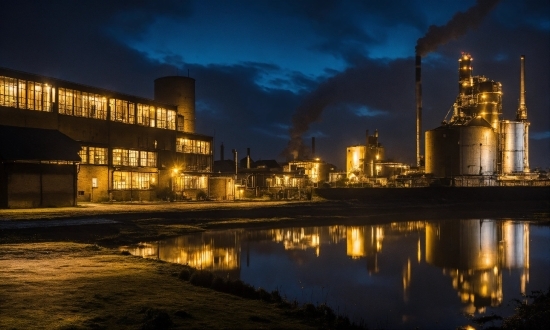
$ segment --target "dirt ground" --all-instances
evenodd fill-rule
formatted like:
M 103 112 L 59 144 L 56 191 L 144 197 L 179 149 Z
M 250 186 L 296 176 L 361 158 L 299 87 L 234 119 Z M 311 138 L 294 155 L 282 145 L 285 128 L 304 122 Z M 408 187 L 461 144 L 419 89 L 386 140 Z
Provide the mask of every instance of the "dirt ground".
M 194 286 L 177 278 L 182 266 L 120 254 L 118 246 L 214 228 L 298 226 L 311 226 L 335 224 L 370 224 L 442 218 L 449 219 L 489 218 L 494 219 L 521 219 L 548 224 L 550 220 L 550 201 L 532 201 L 477 203 L 454 203 L 444 202 L 408 203 L 397 201 L 375 205 L 358 201 L 328 201 L 319 199 L 306 202 L 220 202 L 85 204 L 72 208 L 21 210 L 0 210 L 0 329 L 118 329 L 177 328 L 309 328 L 318 326 L 291 316 L 288 312 L 269 303 L 241 298 Z

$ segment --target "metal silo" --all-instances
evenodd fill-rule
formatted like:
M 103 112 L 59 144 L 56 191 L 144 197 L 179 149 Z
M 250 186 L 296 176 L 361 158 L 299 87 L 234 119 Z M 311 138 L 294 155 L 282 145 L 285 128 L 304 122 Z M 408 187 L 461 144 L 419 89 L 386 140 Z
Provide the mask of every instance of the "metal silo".
M 154 100 L 160 102 L 173 105 L 177 105 L 178 118 L 177 127 L 178 125 L 178 130 L 191 133 L 195 133 L 195 79 L 189 77 L 179 76 L 168 76 L 159 78 L 154 81 Z
M 515 173 L 524 171 L 525 146 L 524 144 L 526 131 L 525 129 L 526 125 L 525 122 L 513 121 L 504 120 L 500 122 L 500 139 L 502 156 L 502 173 L 505 174 Z
M 490 124 L 484 119 L 480 117 L 476 117 L 467 123 L 466 125 L 460 126 L 460 136 L 459 140 L 460 148 L 460 158 L 459 163 L 461 175 L 492 175 L 496 173 L 497 153 L 497 135 Z
M 445 125 L 432 130 L 428 130 L 425 134 L 425 172 L 433 174 L 436 177 L 444 178 L 449 178 L 460 174 L 459 169 L 459 126 Z

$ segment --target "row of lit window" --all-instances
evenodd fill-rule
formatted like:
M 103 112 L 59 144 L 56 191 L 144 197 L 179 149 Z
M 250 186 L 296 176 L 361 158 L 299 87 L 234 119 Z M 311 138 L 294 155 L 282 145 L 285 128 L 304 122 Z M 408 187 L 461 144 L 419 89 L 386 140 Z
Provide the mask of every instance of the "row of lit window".
M 186 139 L 187 138 L 177 138 L 176 141 L 176 151 L 186 153 L 203 154 L 208 155 L 211 153 L 210 146 L 210 142 L 206 141 Z
M 94 147 L 82 146 L 79 155 L 81 158 L 81 164 L 107 165 L 108 161 L 107 157 L 108 153 L 108 148 Z
M 207 176 L 199 176 L 184 175 L 178 176 L 173 178 L 173 191 L 182 191 L 186 189 L 207 189 Z
M 135 167 L 139 166 L 146 167 L 157 167 L 157 156 L 156 152 L 140 151 L 136 150 L 122 149 L 112 149 L 113 165 L 129 166 L 133 166 Z
M 156 167 L 157 165 L 157 153 L 153 152 L 133 150 L 123 149 L 112 149 L 113 165 L 124 166 L 129 166 Z M 108 165 L 108 148 L 84 146 L 82 146 L 79 155 L 81 159 L 81 164 Z
M 144 173 L 140 172 L 120 171 L 114 171 L 112 178 L 112 188 L 116 190 L 130 189 L 143 190 L 149 189 L 153 188 L 158 180 L 158 173 Z
M 55 88 L 44 83 L 35 82 L 0 76 L 0 106 L 52 112 L 52 103 L 55 102 Z M 172 130 L 176 130 L 176 123 L 179 130 L 183 131 L 183 116 L 178 117 L 176 111 L 154 106 L 117 99 L 109 99 L 109 105 L 111 112 L 109 120 L 127 123 Z M 106 120 L 107 116 L 107 98 L 99 94 L 84 92 L 78 90 L 63 88 L 59 88 L 59 114 Z
M 107 115 L 107 105 L 106 98 L 98 94 L 89 93 L 71 89 L 59 88 L 59 113 L 61 114 L 98 119 L 106 119 Z
M 23 109 L 52 112 L 52 104 L 56 90 L 47 84 L 30 81 L 20 80 L 13 78 L 2 76 L 0 76 L 0 106 L 13 107 Z

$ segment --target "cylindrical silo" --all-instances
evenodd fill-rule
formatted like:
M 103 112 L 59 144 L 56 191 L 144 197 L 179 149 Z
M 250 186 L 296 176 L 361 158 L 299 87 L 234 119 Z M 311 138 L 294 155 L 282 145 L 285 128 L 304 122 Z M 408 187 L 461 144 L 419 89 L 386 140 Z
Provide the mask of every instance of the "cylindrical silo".
M 428 130 L 425 134 L 425 172 L 433 174 L 435 177 L 446 178 L 450 178 L 461 174 L 459 171 L 459 146 L 458 142 L 459 138 L 459 126 L 442 126 L 432 130 Z
M 502 155 L 502 173 L 505 174 L 515 173 L 524 171 L 524 166 L 525 148 L 524 144 L 525 128 L 526 127 L 525 122 L 504 120 L 500 124 L 500 136 Z
M 154 81 L 154 97 L 156 101 L 177 106 L 178 118 L 178 130 L 184 129 L 182 130 L 185 132 L 195 133 L 195 79 L 189 77 L 179 76 L 169 76 L 159 78 Z M 184 124 L 180 124 L 182 120 Z
M 496 173 L 497 153 L 497 135 L 489 123 L 484 119 L 480 117 L 476 117 L 467 124 L 460 127 L 460 136 L 459 140 L 460 148 L 460 171 L 462 175 L 492 175 Z

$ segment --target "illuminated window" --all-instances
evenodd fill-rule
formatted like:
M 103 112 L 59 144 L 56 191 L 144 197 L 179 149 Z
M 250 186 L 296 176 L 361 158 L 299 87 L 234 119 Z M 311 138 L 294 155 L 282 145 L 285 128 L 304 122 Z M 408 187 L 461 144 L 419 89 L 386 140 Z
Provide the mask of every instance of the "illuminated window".
M 135 150 L 129 150 L 128 155 L 128 165 L 131 166 L 137 167 L 138 165 L 138 159 L 139 151 Z
M 0 106 L 12 107 L 16 107 L 17 87 L 17 80 L 14 78 L 0 76 Z
M 135 117 L 134 113 L 135 109 L 135 104 L 131 102 L 124 100 L 115 99 L 111 99 L 109 103 L 111 111 L 110 119 L 113 121 L 117 121 L 125 123 L 133 124 L 135 121 Z
M 86 117 L 83 107 L 82 92 L 80 91 L 75 91 L 77 90 L 73 91 L 74 100 L 73 109 L 73 115 L 76 116 L 82 117 Z
M 138 103 L 137 108 L 137 121 L 138 125 L 148 126 L 151 125 L 151 112 L 150 108 L 152 108 L 152 107 L 146 104 L 144 104 Z
M 139 166 L 146 167 L 156 167 L 157 165 L 157 157 L 155 152 L 140 151 L 139 154 Z
M 80 117 L 99 119 L 106 120 L 106 106 L 107 108 L 106 98 L 98 94 L 83 92 L 76 90 L 63 88 L 59 88 L 59 114 L 72 115 Z
M 59 113 L 61 114 L 72 115 L 73 105 L 73 91 L 69 89 L 61 88 L 59 88 Z
M 176 119 L 177 115 L 176 111 L 171 110 L 167 110 L 167 117 L 166 128 L 171 130 L 175 130 L 176 128 Z
M 85 102 L 89 118 L 101 119 L 105 120 L 107 117 L 107 98 L 98 94 L 86 93 L 85 98 L 86 96 Z
M 107 163 L 107 148 L 93 147 L 88 147 L 88 151 L 89 151 L 88 155 L 88 159 L 90 164 L 102 165 L 106 165 Z
M 119 171 L 114 171 L 112 179 L 113 180 L 112 185 L 113 189 L 118 190 L 132 189 L 139 190 L 144 190 L 151 189 L 157 181 L 158 177 L 157 173 L 143 173 L 139 172 Z
M 112 161 L 113 165 L 123 165 L 122 162 L 122 156 L 123 150 L 121 149 L 113 149 L 112 152 Z
M 147 166 L 152 167 L 156 167 L 157 165 L 157 154 L 154 152 L 148 152 L 147 155 Z
M 157 125 L 156 127 L 165 129 L 167 126 L 166 122 L 167 120 L 167 110 L 163 108 L 157 108 L 156 115 Z
M 179 191 L 187 189 L 207 189 L 207 181 L 205 176 L 182 175 L 174 178 L 174 190 Z
M 19 80 L 18 83 L 18 107 L 22 109 L 25 109 L 26 107 L 26 103 L 27 99 L 26 95 L 27 95 L 26 81 L 22 80 Z
M 0 106 L 15 107 L 22 109 L 36 110 L 41 111 L 52 111 L 52 100 L 54 97 L 54 89 L 46 83 L 33 82 L 33 81 L 18 80 L 14 78 L 0 76 Z
M 83 146 L 79 152 L 79 155 L 81 159 L 81 164 L 87 164 L 88 162 L 88 147 L 84 146 Z
M 195 140 L 191 140 L 186 138 L 177 138 L 176 141 L 176 151 L 186 153 L 201 154 L 210 155 L 210 142 L 206 141 Z
M 130 172 L 125 172 L 115 171 L 113 174 L 113 183 L 112 185 L 113 189 L 117 190 L 128 189 L 130 188 Z

